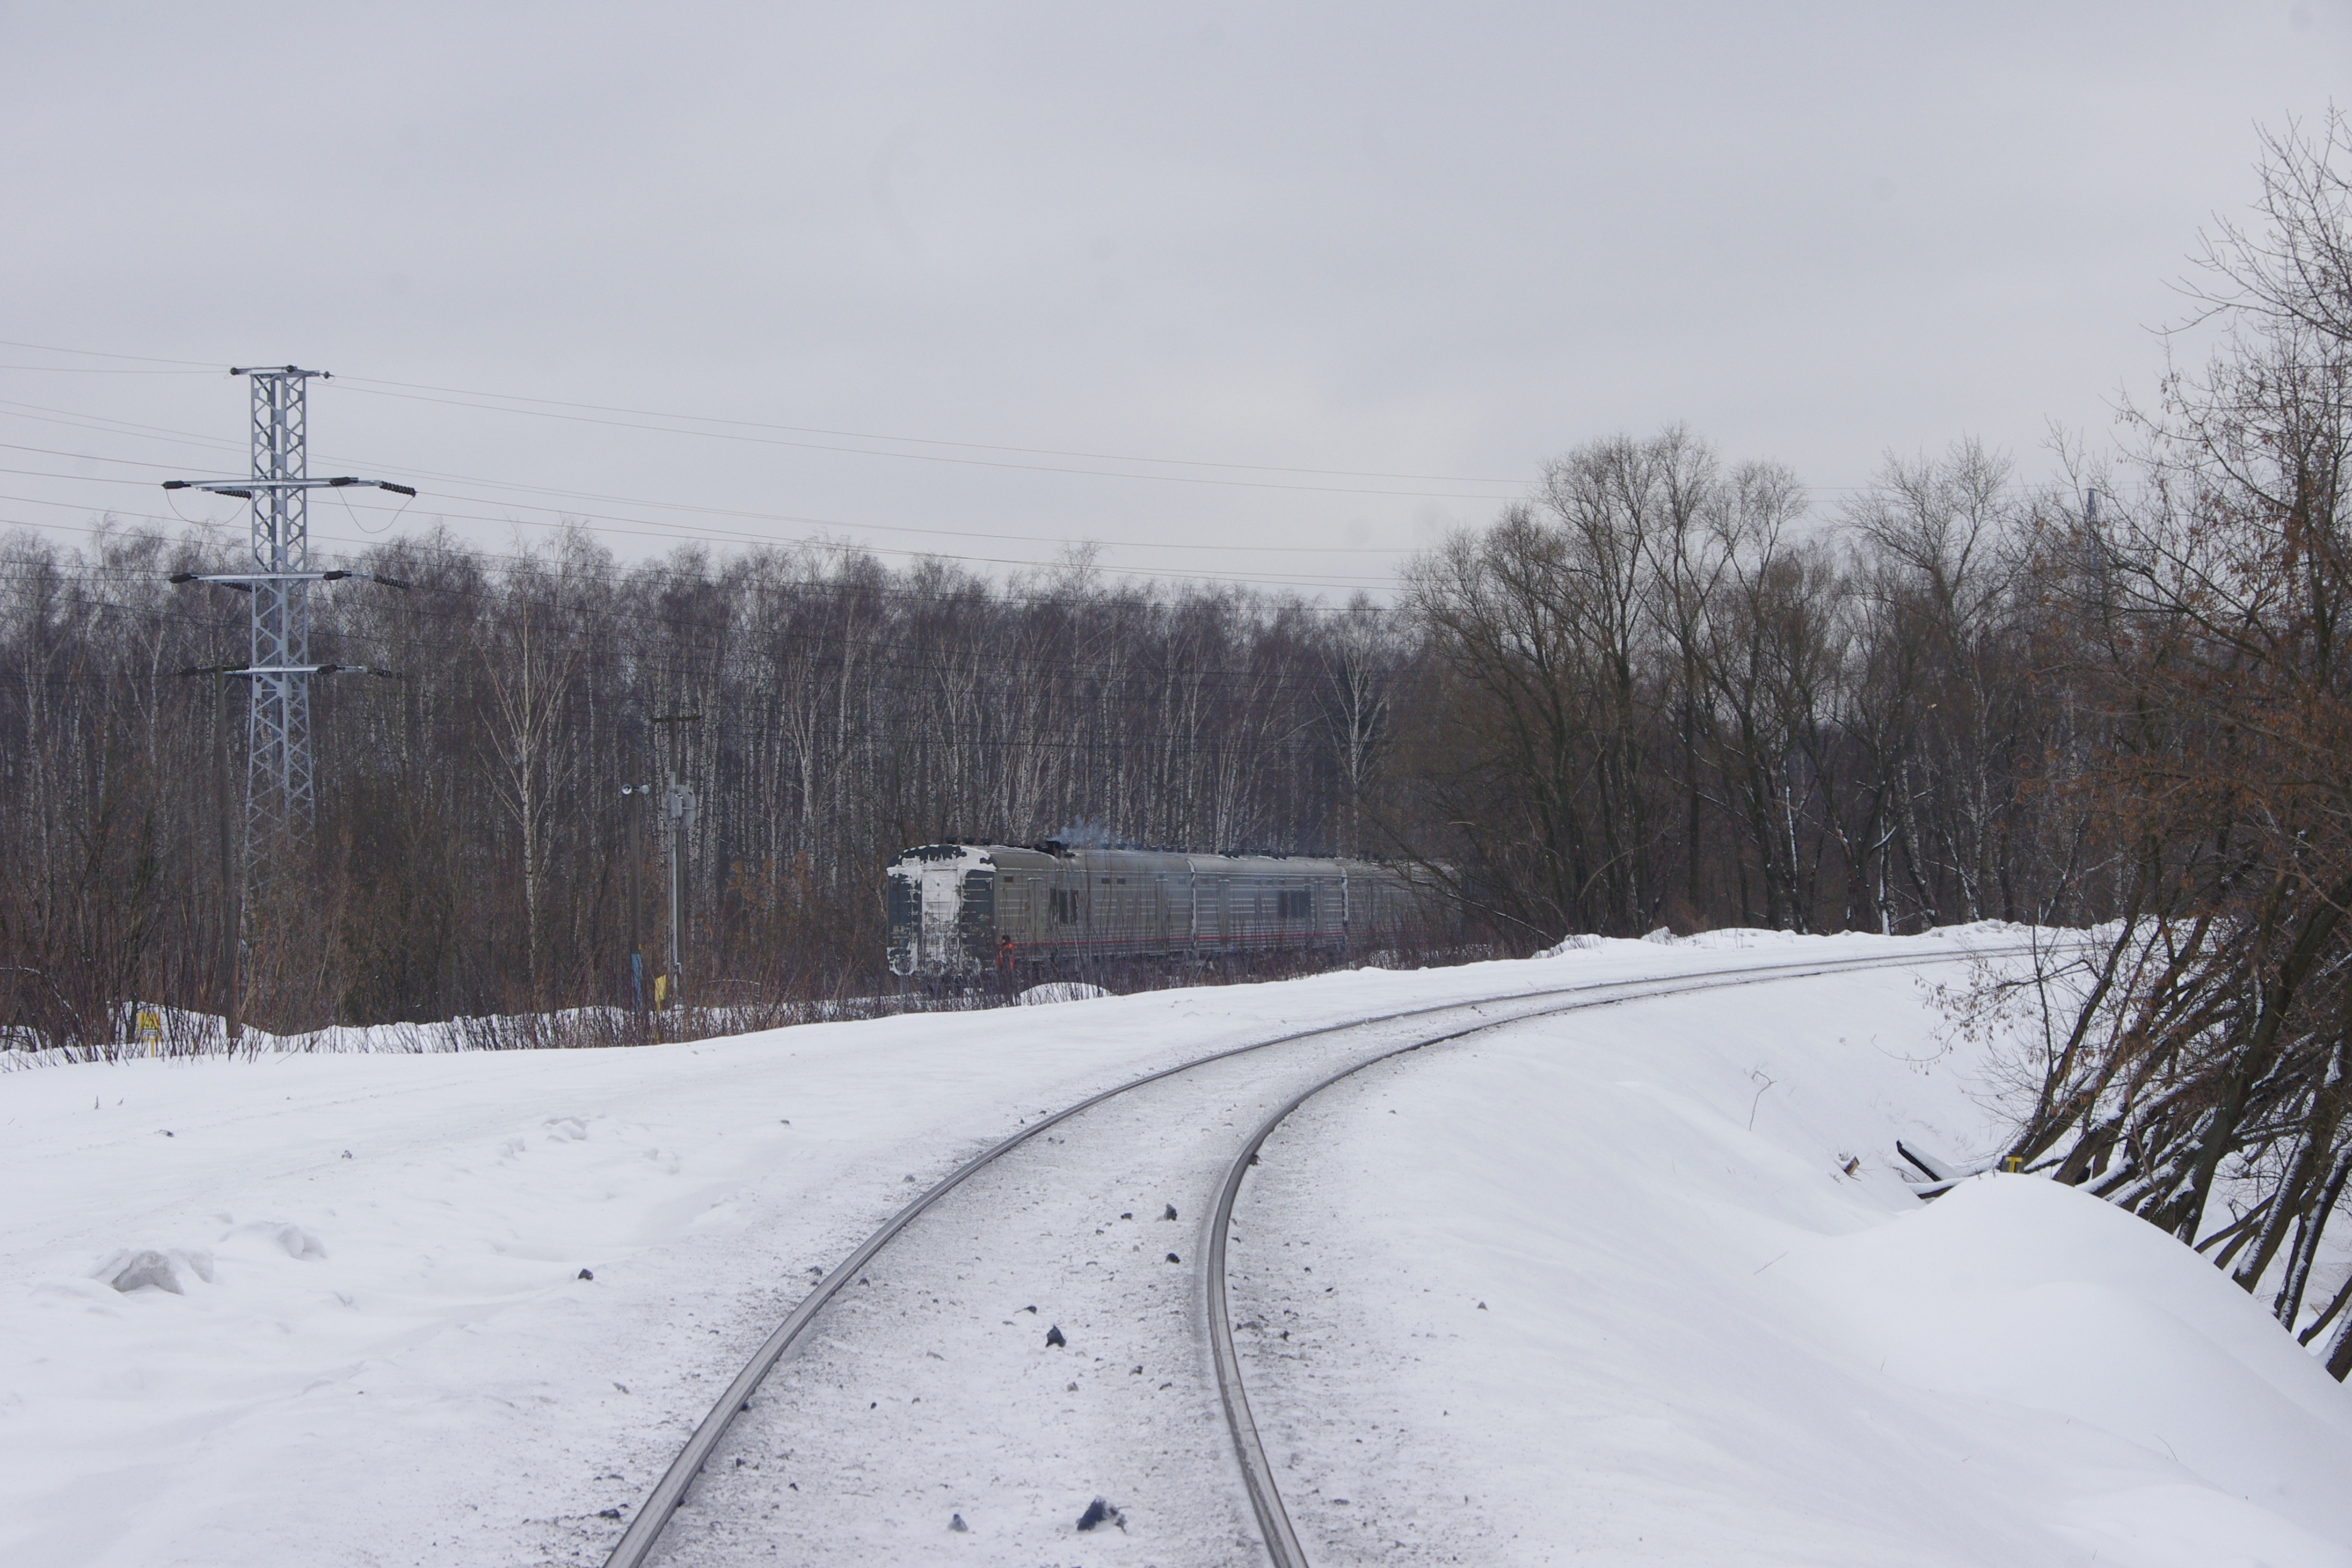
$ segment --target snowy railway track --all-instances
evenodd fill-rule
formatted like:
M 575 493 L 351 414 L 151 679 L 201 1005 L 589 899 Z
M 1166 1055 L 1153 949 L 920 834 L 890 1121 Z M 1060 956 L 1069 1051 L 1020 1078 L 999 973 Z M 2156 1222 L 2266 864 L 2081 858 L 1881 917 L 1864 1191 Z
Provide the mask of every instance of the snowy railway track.
M 1909 966 L 2019 954 L 2030 948 L 1960 948 L 1947 957 L 1924 959 L 1916 955 L 1811 960 L 1742 966 L 1665 978 L 1591 982 L 1397 1012 L 1300 1030 L 1219 1050 L 1131 1079 L 1032 1122 L 974 1156 L 907 1204 L 816 1283 L 771 1334 L 715 1404 L 636 1511 L 607 1561 L 607 1568 L 641 1568 L 659 1546 L 667 1559 L 686 1563 L 705 1550 L 729 1562 L 742 1555 L 751 1524 L 724 1517 L 730 1501 L 739 1515 L 759 1497 L 770 1500 L 764 1521 L 774 1517 L 787 1486 L 803 1509 L 817 1500 L 793 1481 L 777 1481 L 764 1466 L 808 1463 L 782 1434 L 754 1453 L 739 1454 L 727 1470 L 729 1492 L 749 1494 L 722 1500 L 719 1512 L 701 1520 L 706 1540 L 681 1542 L 677 1531 L 692 1489 L 789 1351 L 840 1358 L 849 1348 L 831 1333 L 821 1337 L 810 1331 L 827 1312 L 873 1315 L 891 1310 L 877 1301 L 896 1300 L 899 1318 L 940 1318 L 942 1302 L 973 1323 L 962 1294 L 974 1294 L 971 1270 L 986 1268 L 992 1252 L 1017 1253 L 1024 1238 L 975 1236 L 965 1244 L 978 1249 L 974 1256 L 908 1260 L 911 1276 L 929 1263 L 934 1282 L 908 1288 L 886 1279 L 882 1293 L 849 1294 L 855 1288 L 871 1288 L 877 1261 L 901 1238 L 915 1246 L 916 1221 L 940 1214 L 951 1196 L 978 1187 L 982 1177 L 1006 1183 L 1009 1156 L 1019 1151 L 1051 1152 L 1091 1112 L 1123 1113 L 1141 1125 L 1108 1126 L 1100 1131 L 1123 1159 L 1150 1142 L 1154 1131 L 1208 1114 L 1213 1121 L 1236 1107 L 1220 1101 L 1234 1094 L 1272 1106 L 1238 1146 L 1228 1145 L 1205 1164 L 1197 1152 L 1191 1157 L 1198 1174 L 1216 1174 L 1202 1238 L 1198 1293 L 1189 1290 L 1182 1316 L 1195 1345 L 1204 1313 L 1209 1359 L 1233 1461 L 1238 1463 L 1257 1543 L 1276 1568 L 1306 1568 L 1307 1559 L 1298 1542 L 1252 1417 L 1227 1306 L 1226 1256 L 1234 1204 L 1262 1146 L 1282 1122 L 1317 1094 L 1374 1065 L 1505 1026 L 1570 1011 L 1731 986 L 1788 981 L 1862 969 Z M 1187 1415 L 1152 1408 L 1130 1395 L 1118 1418 L 1147 1434 L 1139 1442 L 1165 1441 L 1158 1458 L 1173 1471 L 1223 1468 L 1205 1451 L 1196 1419 L 1187 1432 Z M 1072 1199 L 1050 1178 L 1061 1173 L 1050 1168 L 1017 1174 L 1032 1186 L 1010 1185 L 967 1222 L 1017 1226 L 1023 1215 Z M 1131 1310 L 1097 1313 L 1103 1319 L 1149 1316 L 1171 1317 L 1156 1283 L 1147 1282 L 1139 1298 L 1130 1277 L 1125 1299 Z M 858 1363 L 855 1369 L 812 1374 L 801 1394 L 813 1404 L 840 1394 L 866 1369 Z M 961 1440 L 943 1452 L 961 1457 L 1004 1434 L 994 1417 L 972 1417 Z M 1202 1548 L 1227 1556 L 1234 1545 L 1247 1546 L 1246 1529 L 1221 1534 L 1209 1525 Z M 835 1486 L 854 1492 L 868 1479 L 862 1460 L 841 1460 Z M 857 1387 L 853 1394 L 878 1395 L 860 1413 L 854 1396 L 842 1403 L 835 1421 L 879 1410 L 885 1387 Z M 1273 1064 L 1282 1081 L 1270 1085 L 1244 1076 L 1239 1085 L 1214 1081 L 1234 1077 L 1234 1068 Z M 1067 1215 L 1025 1240 L 1033 1247 L 1047 1238 L 1065 1249 L 1073 1223 Z M 901 1430 L 873 1438 L 876 1447 L 918 1447 L 926 1435 Z M 853 1542 L 822 1528 L 813 1532 L 849 1560 L 865 1560 Z M 1118 1277 L 1118 1269 L 1080 1275 L 1066 1256 L 1060 1259 L 1072 1279 L 1083 1279 L 1096 1289 Z M 999 1490 L 1035 1484 L 1034 1475 L 1012 1480 L 991 1469 L 987 1479 Z M 910 1386 L 919 1373 L 937 1373 L 916 1359 L 900 1380 Z M 1143 1263 L 1160 1244 L 1138 1242 L 1129 1250 Z M 1084 1260 L 1085 1270 L 1107 1262 L 1131 1267 L 1130 1258 L 1114 1254 L 1110 1258 Z M 1192 1098 L 1169 1104 L 1169 1089 L 1192 1089 Z M 1108 1358 L 1097 1354 L 1090 1364 L 1073 1355 L 1072 1365 L 1104 1365 Z M 859 1492 L 867 1504 L 887 1509 L 890 1501 Z M 1067 1345 L 1056 1322 L 1047 1344 Z M 928 1348 L 921 1355 L 944 1364 L 948 1358 Z M 984 1456 L 972 1460 L 983 1470 L 996 1461 Z M 939 1408 L 940 1385 L 926 1382 Z M 933 1252 L 951 1237 L 932 1237 Z M 1066 1392 L 1078 1395 L 1081 1384 L 1073 1380 Z M 1173 1388 L 1174 1378 L 1156 1385 L 1159 1392 Z M 1106 1236 L 1106 1226 L 1095 1226 L 1093 1236 Z M 1200 1129 L 1214 1141 L 1214 1125 Z M 1005 1308 L 1015 1314 L 1037 1308 Z M 1024 1279 L 1041 1272 L 1033 1263 Z M 1174 1453 L 1189 1442 L 1191 1454 Z M 1164 1218 L 1177 1217 L 1171 1203 Z M 1114 1338 L 1108 1329 L 1094 1338 Z M 1181 1261 L 1172 1250 L 1166 1261 Z M 1132 1209 L 1118 1218 L 1133 1220 Z

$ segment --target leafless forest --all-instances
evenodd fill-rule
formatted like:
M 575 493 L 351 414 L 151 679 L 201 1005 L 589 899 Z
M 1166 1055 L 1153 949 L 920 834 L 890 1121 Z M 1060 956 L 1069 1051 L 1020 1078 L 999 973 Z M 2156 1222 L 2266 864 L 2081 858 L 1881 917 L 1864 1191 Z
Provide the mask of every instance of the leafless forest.
M 401 672 L 317 684 L 320 819 L 314 851 L 261 867 L 248 922 L 250 1012 L 278 1026 L 522 1011 L 625 999 L 629 805 L 620 787 L 681 771 L 702 802 L 689 846 L 690 978 L 705 1000 L 805 997 L 881 984 L 879 865 L 905 846 L 958 835 L 1025 842 L 1075 830 L 1178 847 L 1411 856 L 1443 867 L 1486 939 L 1525 947 L 1572 931 L 1753 924 L 1902 931 L 1978 916 L 2070 921 L 2101 912 L 2116 884 L 2083 846 L 2084 805 L 2024 787 L 2075 721 L 2053 688 L 2007 678 L 2047 611 L 2022 586 L 2028 504 L 1981 452 L 1896 469 L 1847 525 L 1806 531 L 1795 481 L 1770 468 L 1729 468 L 1680 431 L 1570 453 L 1528 507 L 1418 563 L 1397 605 L 1330 606 L 1243 591 L 1108 585 L 1081 566 L 1001 586 L 938 563 L 894 573 L 858 554 L 779 552 L 621 566 L 583 535 L 537 555 L 493 556 L 443 538 L 393 543 L 354 563 L 413 584 L 336 584 L 315 599 L 319 658 Z M 79 552 L 18 535 L 5 551 L 8 885 L 5 917 L 13 1023 L 47 1039 L 110 1027 L 132 997 L 202 1005 L 215 994 L 222 912 L 213 682 L 180 672 L 240 659 L 244 604 L 167 577 L 216 565 L 219 545 L 121 531 Z M 652 719 L 685 711 L 703 718 L 666 733 Z
M 855 552 L 784 550 L 622 564 L 582 533 L 538 553 L 495 554 L 428 532 L 351 562 L 413 585 L 337 584 L 316 598 L 317 656 L 400 671 L 319 686 L 320 819 L 314 847 L 268 868 L 247 913 L 250 1015 L 273 1027 L 557 1008 L 625 997 L 626 784 L 680 769 L 702 801 L 690 844 L 690 987 L 718 1003 L 837 996 L 881 986 L 879 865 L 904 846 L 956 836 L 1029 841 L 1076 829 L 1158 846 L 1409 857 L 1444 876 L 1482 942 L 1523 950 L 1567 934 L 1745 925 L 1901 932 L 1979 918 L 2098 928 L 2093 956 L 1972 999 L 1979 1020 L 2026 1018 L 2042 1043 L 2011 1064 L 2031 1115 L 2011 1152 L 2026 1167 L 2087 1186 L 2205 1250 L 2346 1372 L 2352 1367 L 2352 1285 L 2314 1286 L 2323 1232 L 2351 1176 L 2352 658 L 2335 640 L 2352 602 L 2345 464 L 2352 436 L 2352 135 L 2336 122 L 2267 143 L 2263 204 L 2208 240 L 2197 346 L 2126 418 L 2123 454 L 2036 489 L 1976 446 L 1889 460 L 1869 488 L 1826 505 L 1773 462 L 1727 459 L 1687 429 L 1592 442 L 1558 458 L 1526 500 L 1412 562 L 1391 602 L 1336 605 L 1223 587 L 1114 584 L 1086 565 L 996 582 L 940 562 L 892 571 Z M 106 528 L 79 546 L 22 533 L 0 540 L 0 1016 L 13 1044 L 112 1038 L 134 1000 L 210 1006 L 223 946 L 214 686 L 179 672 L 241 658 L 244 605 L 165 578 L 220 563 L 226 542 Z M 699 713 L 664 739 L 654 718 Z

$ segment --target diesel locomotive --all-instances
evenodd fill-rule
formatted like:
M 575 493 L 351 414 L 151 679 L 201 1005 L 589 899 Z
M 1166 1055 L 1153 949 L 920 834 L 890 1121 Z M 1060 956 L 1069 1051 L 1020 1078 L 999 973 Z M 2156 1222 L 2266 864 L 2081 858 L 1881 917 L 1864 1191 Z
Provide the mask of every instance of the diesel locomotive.
M 1210 854 L 1045 845 L 941 843 L 909 849 L 889 865 L 887 877 L 887 963 L 897 975 L 944 976 L 1004 967 L 1075 968 L 1090 960 L 1219 960 L 1280 951 L 1360 950 L 1402 944 L 1429 928 L 1444 905 L 1433 879 L 1405 868 L 1363 860 Z

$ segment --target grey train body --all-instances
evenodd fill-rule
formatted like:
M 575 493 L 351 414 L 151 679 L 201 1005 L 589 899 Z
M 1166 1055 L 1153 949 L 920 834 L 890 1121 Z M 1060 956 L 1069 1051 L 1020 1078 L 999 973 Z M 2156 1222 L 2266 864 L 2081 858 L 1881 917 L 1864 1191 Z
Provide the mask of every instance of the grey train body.
M 1361 860 L 1188 854 L 1159 851 L 949 843 L 911 848 L 889 866 L 887 878 L 887 962 L 896 974 L 954 974 L 997 967 L 1007 936 L 1017 964 L 1065 967 L 1097 959 L 1216 959 L 1286 950 L 1365 948 L 1397 942 L 1418 931 L 1436 902 L 1434 884 L 1398 868 Z

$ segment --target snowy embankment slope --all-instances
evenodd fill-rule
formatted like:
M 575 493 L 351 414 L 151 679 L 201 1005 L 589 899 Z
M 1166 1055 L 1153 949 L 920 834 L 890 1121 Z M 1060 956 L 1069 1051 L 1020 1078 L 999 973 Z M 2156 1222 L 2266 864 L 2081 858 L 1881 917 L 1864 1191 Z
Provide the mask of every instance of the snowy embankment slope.
M 1980 1542 L 2016 1561 L 2190 1562 L 2215 1530 L 2252 1558 L 2333 1563 L 2352 1533 L 2307 1479 L 2352 1458 L 2347 1397 L 2209 1269 L 2131 1220 L 2036 1182 L 1987 1180 L 1923 1211 L 1888 1169 L 1897 1132 L 1965 1156 L 1990 1146 L 1958 1058 L 1936 1059 L 1937 1017 L 1909 977 L 1853 974 L 1601 1010 L 1404 1060 L 1309 1109 L 1254 1177 L 1237 1269 L 1289 1241 L 1332 1251 L 1332 1290 L 1265 1305 L 1302 1314 L 1297 1360 L 1261 1346 L 1269 1427 L 1288 1420 L 1303 1516 L 1424 1521 L 1420 1539 L 1490 1562 L 1622 1553 L 1798 1560 L 1983 1560 Z M 0 1076 L 0 1559 L 12 1563 L 595 1562 L 692 1422 L 799 1290 L 915 1189 L 1024 1119 L 1144 1070 L 1289 1027 L 1451 999 L 1782 956 L 1723 947 L 1609 946 L 1532 963 L 1166 993 L 1044 1008 L 895 1019 L 624 1051 L 97 1064 Z M 95 1275 L 142 1251 L 180 1287 L 119 1291 Z M 1787 944 L 1789 957 L 1950 946 L 1848 938 Z M 2131 1360 L 2148 1344 L 2195 1375 L 2169 1394 Z M 1088 1536 L 1086 1560 L 1151 1553 Z M 1414 1317 L 1450 1290 L 1465 1317 Z M 1324 1538 L 1372 1556 L 1363 1531 Z
M 1923 1206 L 1887 1163 L 1897 1136 L 1958 1154 L 1996 1148 L 2001 1129 L 1974 1098 L 1969 1055 L 1942 1050 L 1913 975 L 1880 970 L 1775 987 L 1683 996 L 1534 1021 L 1362 1075 L 1306 1107 L 1269 1145 L 1234 1225 L 1250 1240 L 1235 1311 L 1261 1322 L 1249 1371 L 1262 1432 L 1289 1461 L 1285 1494 L 1317 1561 L 1873 1564 L 2340 1564 L 2352 1559 L 2352 1396 L 2219 1272 L 2140 1220 L 2041 1178 L 1984 1174 Z

